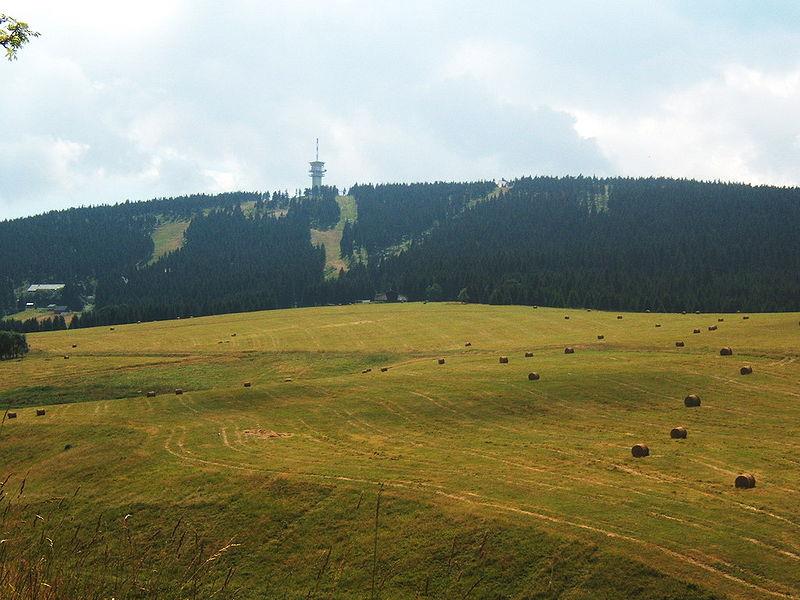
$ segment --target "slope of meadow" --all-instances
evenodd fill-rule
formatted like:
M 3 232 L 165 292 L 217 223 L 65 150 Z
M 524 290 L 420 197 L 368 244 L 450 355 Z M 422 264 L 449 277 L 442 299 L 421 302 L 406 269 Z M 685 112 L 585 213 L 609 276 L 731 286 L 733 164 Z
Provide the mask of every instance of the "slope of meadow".
M 74 576 L 116 590 L 116 597 L 191 597 L 186 573 L 202 572 L 221 597 L 412 598 L 800 598 L 800 375 L 798 314 L 702 315 L 612 313 L 431 303 L 400 305 L 361 305 L 252 313 L 29 335 L 32 353 L 22 361 L 0 363 L 0 394 L 18 415 L 0 428 L 0 478 L 15 507 L 2 522 L 0 575 L 20 554 L 40 552 L 22 543 L 41 534 L 53 569 L 41 577 L 57 587 L 60 563 Z M 157 565 L 128 593 L 124 583 L 139 555 L 157 552 Z M 740 471 L 755 474 L 757 488 L 737 491 L 732 481 Z M 633 443 L 648 443 L 652 455 L 636 460 L 629 452 Z M 682 397 L 693 392 L 702 396 L 702 407 L 685 409 Z M 670 440 L 671 427 L 686 426 L 687 440 Z M 99 530 L 107 534 L 105 551 L 93 544 Z M 131 557 L 101 568 L 103 556 Z M 718 355 L 722 345 L 733 347 L 732 358 Z M 743 363 L 753 366 L 753 375 L 739 375 Z M 530 370 L 541 374 L 540 381 L 527 381 Z

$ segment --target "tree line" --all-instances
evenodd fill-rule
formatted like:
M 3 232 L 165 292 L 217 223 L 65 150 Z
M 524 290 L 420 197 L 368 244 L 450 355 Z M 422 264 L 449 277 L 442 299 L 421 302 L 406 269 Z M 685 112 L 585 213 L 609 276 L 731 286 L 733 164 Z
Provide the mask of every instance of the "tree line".
M 6 360 L 20 357 L 29 351 L 25 335 L 21 333 L 10 331 L 0 330 L 0 360 Z

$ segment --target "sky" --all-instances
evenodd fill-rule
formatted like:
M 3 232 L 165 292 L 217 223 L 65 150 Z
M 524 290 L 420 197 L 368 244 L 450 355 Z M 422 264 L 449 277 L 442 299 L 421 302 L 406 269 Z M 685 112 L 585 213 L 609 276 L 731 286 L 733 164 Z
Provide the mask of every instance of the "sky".
M 800 186 L 800 2 L 734 0 L 559 2 L 524 0 L 285 0 L 135 0 L 0 0 L 0 11 L 27 22 L 42 34 L 22 50 L 16 62 L 0 62 L 0 220 L 73 206 L 235 190 L 293 190 L 309 185 L 307 172 L 317 136 L 328 171 L 327 184 L 349 187 L 352 183 L 513 178 L 526 175 L 666 176 Z

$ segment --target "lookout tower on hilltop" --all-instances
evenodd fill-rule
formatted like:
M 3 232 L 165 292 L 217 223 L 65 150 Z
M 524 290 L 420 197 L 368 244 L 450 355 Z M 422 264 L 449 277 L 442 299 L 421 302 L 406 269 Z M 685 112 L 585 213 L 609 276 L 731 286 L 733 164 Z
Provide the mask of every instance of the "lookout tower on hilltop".
M 310 168 L 309 175 L 311 176 L 312 182 L 311 188 L 313 193 L 319 190 L 322 184 L 322 179 L 325 175 L 326 171 L 324 167 L 325 163 L 319 160 L 319 141 L 317 137 L 316 144 L 316 157 L 315 161 L 310 162 Z

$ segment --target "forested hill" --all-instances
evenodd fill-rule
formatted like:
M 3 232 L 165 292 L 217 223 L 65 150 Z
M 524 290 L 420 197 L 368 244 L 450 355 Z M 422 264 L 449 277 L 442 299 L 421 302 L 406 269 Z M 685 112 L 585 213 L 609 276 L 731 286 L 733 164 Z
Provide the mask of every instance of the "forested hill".
M 525 178 L 516 181 L 492 201 L 482 202 L 444 222 L 406 250 L 370 266 L 368 276 L 377 288 L 391 286 L 413 297 L 434 295 L 453 300 L 461 293 L 476 302 L 528 304 L 643 310 L 767 311 L 800 309 L 800 190 L 667 179 L 601 179 L 579 178 Z
M 86 302 L 90 308 L 72 323 L 79 326 L 270 308 L 359 301 L 393 289 L 413 300 L 423 299 L 640 310 L 800 310 L 800 189 L 663 179 L 540 177 L 519 179 L 501 187 L 489 182 L 361 185 L 352 186 L 348 206 L 355 206 L 353 221 L 341 222 L 336 188 L 325 188 L 320 196 L 239 192 L 214 196 L 199 195 L 112 206 L 73 209 L 0 223 L 0 309 L 8 314 L 20 309 L 24 288 L 31 283 L 66 283 L 70 306 Z M 332 278 L 325 278 L 325 249 L 312 245 L 310 229 L 341 231 L 341 255 L 348 268 Z M 174 222 L 179 240 L 161 255 L 153 250 L 158 231 Z M 42 326 L 64 327 L 64 319 Z

